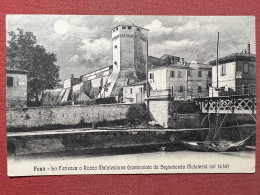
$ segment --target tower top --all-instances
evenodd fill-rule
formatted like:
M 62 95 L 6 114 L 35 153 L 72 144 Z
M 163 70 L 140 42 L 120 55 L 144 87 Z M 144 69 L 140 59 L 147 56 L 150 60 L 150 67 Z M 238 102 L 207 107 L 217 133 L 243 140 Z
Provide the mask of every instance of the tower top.
M 122 27 L 124 29 L 132 29 L 130 28 L 134 27 L 148 31 L 150 31 L 148 29 L 138 26 L 133 23 L 131 25 L 123 24 L 118 25 L 113 28 L 112 27 L 112 31 L 116 31 L 116 29 L 119 29 L 117 28 Z

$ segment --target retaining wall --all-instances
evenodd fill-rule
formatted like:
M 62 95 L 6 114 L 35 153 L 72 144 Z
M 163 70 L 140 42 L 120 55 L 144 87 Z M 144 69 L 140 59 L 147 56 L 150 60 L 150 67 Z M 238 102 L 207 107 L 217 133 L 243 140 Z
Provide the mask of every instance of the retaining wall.
M 67 106 L 45 107 L 23 108 L 11 108 L 6 110 L 7 127 L 8 129 L 15 128 L 34 128 L 55 125 L 76 125 L 82 123 L 89 123 L 96 122 L 122 120 L 126 119 L 126 114 L 130 105 L 124 104 L 109 104 L 105 105 L 104 104 L 100 105 L 96 105 L 76 106 Z

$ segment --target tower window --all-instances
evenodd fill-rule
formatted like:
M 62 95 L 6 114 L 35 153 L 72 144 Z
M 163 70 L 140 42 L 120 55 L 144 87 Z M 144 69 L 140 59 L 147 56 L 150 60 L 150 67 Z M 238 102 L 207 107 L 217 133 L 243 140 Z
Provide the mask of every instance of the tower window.
M 117 48 L 117 45 L 114 45 L 114 48 Z
M 130 88 L 130 94 L 132 94 L 132 88 Z
M 124 26 L 122 26 L 122 29 L 126 29 L 126 27 Z
M 7 77 L 7 86 L 9 87 L 13 87 L 13 77 Z
M 116 31 L 118 31 L 118 27 L 116 27 Z
M 115 61 L 114 64 L 117 65 L 117 61 Z
M 131 26 L 128 26 L 128 29 L 131 29 Z

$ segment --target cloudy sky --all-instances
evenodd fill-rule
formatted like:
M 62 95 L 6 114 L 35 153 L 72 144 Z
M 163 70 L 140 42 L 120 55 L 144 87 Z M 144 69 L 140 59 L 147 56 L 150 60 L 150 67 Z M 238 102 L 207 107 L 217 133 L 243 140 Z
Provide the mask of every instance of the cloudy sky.
M 219 56 L 221 57 L 236 52 L 240 52 L 245 49 L 248 41 L 251 43 L 251 53 L 255 53 L 255 18 L 252 16 L 192 16 L 104 16 L 48 15 L 8 15 L 6 18 L 6 24 L 7 32 L 14 31 L 18 28 L 33 32 L 37 37 L 37 44 L 42 45 L 49 51 L 55 53 L 58 59 L 57 64 L 60 68 L 60 75 L 63 80 L 70 77 L 73 72 L 75 76 L 79 76 L 93 70 L 107 66 L 112 64 L 112 52 L 111 29 L 117 25 L 122 24 L 133 24 L 149 29 L 149 55 L 160 57 L 164 54 L 168 54 L 177 56 L 184 57 L 187 62 L 194 61 L 205 63 L 216 58 L 216 51 L 217 33 L 220 32 L 220 37 Z

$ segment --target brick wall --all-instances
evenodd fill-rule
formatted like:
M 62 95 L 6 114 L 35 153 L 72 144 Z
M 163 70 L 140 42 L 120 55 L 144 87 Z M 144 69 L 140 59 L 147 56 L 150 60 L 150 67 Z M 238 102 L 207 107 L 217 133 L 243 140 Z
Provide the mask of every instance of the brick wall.
M 10 108 L 6 110 L 7 128 L 28 128 L 41 127 L 53 125 L 76 125 L 82 123 L 87 123 L 107 121 L 123 120 L 126 119 L 126 114 L 128 109 L 130 105 L 124 104 L 113 104 L 109 105 L 97 105 L 75 106 L 68 106 L 46 107 L 24 108 Z M 23 130 L 26 131 L 26 129 Z

